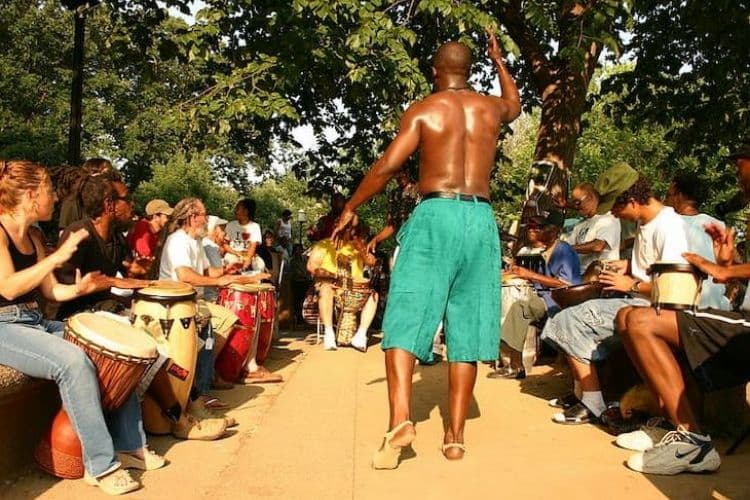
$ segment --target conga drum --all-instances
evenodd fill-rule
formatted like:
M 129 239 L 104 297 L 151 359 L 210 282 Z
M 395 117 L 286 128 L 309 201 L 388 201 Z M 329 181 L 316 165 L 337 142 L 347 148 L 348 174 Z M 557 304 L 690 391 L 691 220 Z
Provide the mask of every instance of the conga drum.
M 246 285 L 235 284 L 220 288 L 217 300 L 218 304 L 234 312 L 240 320 L 231 331 L 224 347 L 217 357 L 215 367 L 220 376 L 225 380 L 230 381 L 238 380 L 252 349 L 257 337 L 259 309 L 259 299 L 262 289 L 257 285 Z
M 69 318 L 64 331 L 64 338 L 82 349 L 92 361 L 96 369 L 100 387 L 102 404 L 105 411 L 112 411 L 121 406 L 132 393 L 144 373 L 158 357 L 156 342 L 142 330 L 106 317 L 91 313 L 80 313 Z M 84 470 L 80 441 L 65 411 L 60 410 L 54 420 L 50 429 L 43 437 L 36 449 L 34 456 L 41 468 L 53 475 L 63 478 L 79 478 L 83 476 Z
M 370 286 L 369 280 L 344 280 L 344 286 L 341 288 L 339 297 L 341 310 L 337 326 L 336 335 L 336 341 L 338 345 L 345 346 L 351 344 L 351 339 L 356 332 L 358 324 L 357 316 L 364 306 L 372 293 Z
M 197 313 L 196 300 L 196 291 L 189 285 L 177 282 L 160 282 L 155 285 L 135 291 L 132 307 L 131 320 L 134 326 L 142 328 L 154 338 L 160 345 L 162 352 L 167 352 L 170 359 L 166 362 L 165 366 L 174 395 L 184 411 L 185 410 L 193 383 L 198 349 L 196 317 Z M 171 432 L 171 422 L 162 414 L 162 410 L 147 393 L 143 401 L 143 420 L 145 430 L 153 434 L 167 434 Z
M 258 285 L 259 290 L 258 311 L 259 322 L 258 323 L 258 342 L 256 354 L 256 361 L 258 365 L 263 365 L 268 355 L 273 339 L 276 323 L 276 291 L 273 285 L 263 283 Z
M 658 312 L 661 308 L 675 310 L 698 309 L 702 287 L 702 281 L 706 276 L 690 263 L 672 263 L 658 262 L 651 265 L 648 272 L 651 276 L 652 289 L 651 294 L 651 302 Z

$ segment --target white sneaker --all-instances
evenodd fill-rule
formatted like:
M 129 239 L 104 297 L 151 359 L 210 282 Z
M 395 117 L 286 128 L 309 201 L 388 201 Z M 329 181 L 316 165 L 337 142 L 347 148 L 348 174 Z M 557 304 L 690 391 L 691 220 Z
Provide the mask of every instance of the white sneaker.
M 651 449 L 631 456 L 626 463 L 629 468 L 636 471 L 650 474 L 673 475 L 683 472 L 708 472 L 717 470 L 721 463 L 720 458 L 713 445 L 709 436 L 705 436 L 687 431 L 679 427 L 678 430 L 669 432 Z
M 615 442 L 616 445 L 622 448 L 635 451 L 645 451 L 654 447 L 666 434 L 675 429 L 668 421 L 661 417 L 653 417 L 646 422 L 640 429 L 635 431 L 618 435 Z
M 337 344 L 336 346 L 335 336 L 332 334 L 325 334 L 323 343 L 324 345 L 324 350 L 330 351 L 331 350 L 337 350 Z

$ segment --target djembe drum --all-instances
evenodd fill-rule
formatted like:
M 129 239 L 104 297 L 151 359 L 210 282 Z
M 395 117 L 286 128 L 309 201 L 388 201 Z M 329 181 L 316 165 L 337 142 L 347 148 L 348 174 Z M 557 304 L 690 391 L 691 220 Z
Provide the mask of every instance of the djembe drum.
M 230 381 L 238 380 L 255 343 L 257 337 L 259 308 L 260 287 L 256 285 L 246 285 L 234 284 L 219 289 L 217 303 L 235 313 L 239 319 L 238 323 L 234 325 L 228 337 L 225 345 L 216 360 L 215 367 L 220 376 L 225 380 Z
M 105 412 L 117 409 L 129 398 L 144 373 L 158 357 L 156 342 L 142 330 L 106 317 L 92 313 L 80 313 L 69 318 L 64 333 L 64 338 L 82 349 L 90 358 L 96 369 L 100 387 L 102 405 Z M 49 430 L 42 438 L 35 451 L 34 457 L 42 469 L 58 477 L 75 479 L 83 476 L 84 468 L 80 441 L 65 411 L 61 409 L 56 416 Z
M 702 287 L 702 280 L 706 277 L 694 265 L 686 263 L 670 263 L 658 262 L 651 265 L 648 272 L 651 276 L 652 283 L 651 302 L 658 312 L 663 308 L 675 310 L 696 309 L 699 305 Z
M 341 310 L 337 326 L 336 335 L 336 340 L 337 344 L 343 346 L 351 344 L 351 339 L 356 332 L 358 324 L 357 316 L 362 309 L 372 293 L 370 286 L 369 280 L 358 280 L 346 279 L 341 281 L 340 290 L 338 294 L 339 302 Z
M 187 284 L 167 281 L 136 291 L 133 300 L 131 320 L 134 326 L 142 328 L 153 337 L 160 346 L 163 353 L 168 353 L 169 361 L 166 362 L 166 370 L 172 390 L 177 401 L 185 411 L 193 383 L 198 350 L 196 292 L 194 288 Z M 143 415 L 144 429 L 153 434 L 169 434 L 171 430 L 171 423 L 162 413 L 161 407 L 147 393 L 143 400 Z

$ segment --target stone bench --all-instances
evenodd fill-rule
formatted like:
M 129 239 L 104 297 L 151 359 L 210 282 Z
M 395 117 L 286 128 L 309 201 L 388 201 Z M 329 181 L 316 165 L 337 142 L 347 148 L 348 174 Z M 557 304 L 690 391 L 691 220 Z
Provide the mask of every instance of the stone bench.
M 50 424 L 53 416 L 61 406 L 57 386 L 52 382 L 29 377 L 11 368 L 0 365 L 0 444 L 0 481 L 11 479 L 28 469 L 33 461 L 33 451 L 40 437 Z

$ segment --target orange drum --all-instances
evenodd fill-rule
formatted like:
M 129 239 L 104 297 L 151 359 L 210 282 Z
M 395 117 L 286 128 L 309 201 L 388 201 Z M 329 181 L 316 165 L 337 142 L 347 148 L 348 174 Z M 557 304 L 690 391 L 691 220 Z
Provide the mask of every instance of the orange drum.
M 105 410 L 114 410 L 123 404 L 132 393 L 144 373 L 158 357 L 156 342 L 142 330 L 103 316 L 92 313 L 80 313 L 68 319 L 64 334 L 65 339 L 77 345 L 88 355 L 97 370 L 102 396 L 102 403 Z M 84 470 L 80 441 L 65 411 L 61 409 L 54 419 L 49 431 L 43 436 L 34 453 L 35 459 L 42 469 L 57 477 L 73 479 L 82 477 Z
M 217 357 L 215 367 L 219 374 L 224 380 L 233 381 L 238 379 L 253 348 L 257 338 L 259 309 L 259 298 L 262 290 L 256 285 L 243 285 L 236 284 L 220 288 L 218 296 L 217 303 L 235 313 L 240 320 L 233 328 L 228 337 L 224 347 Z

